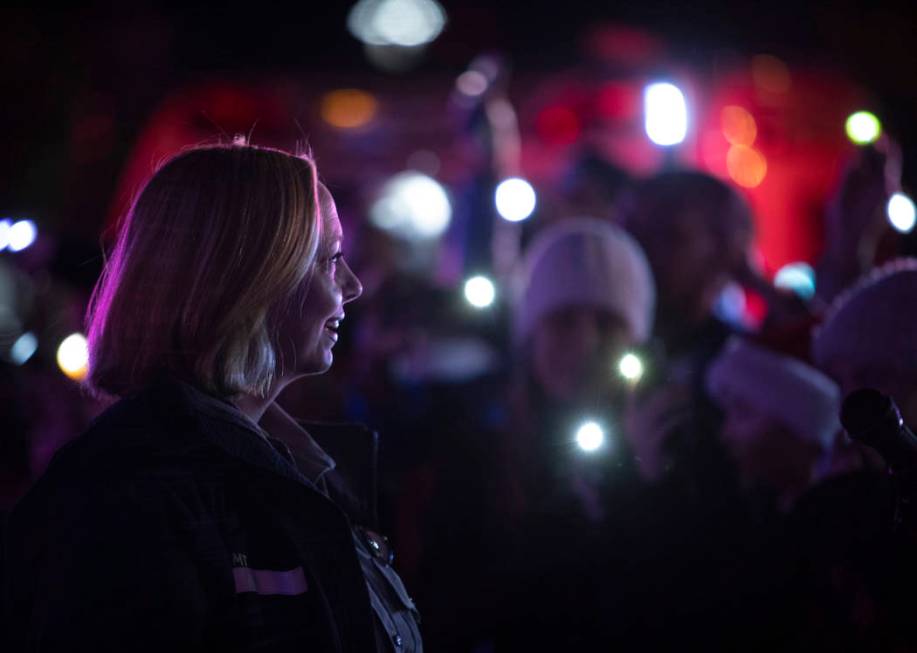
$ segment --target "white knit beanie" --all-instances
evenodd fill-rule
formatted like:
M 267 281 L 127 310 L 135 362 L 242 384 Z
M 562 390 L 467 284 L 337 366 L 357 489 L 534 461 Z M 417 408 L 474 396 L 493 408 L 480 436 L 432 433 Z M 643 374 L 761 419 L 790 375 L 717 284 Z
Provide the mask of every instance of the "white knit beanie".
M 852 369 L 873 366 L 881 368 L 910 369 L 917 373 L 917 337 L 914 333 L 917 316 L 917 259 L 897 259 L 884 265 L 863 277 L 860 281 L 833 301 L 820 328 L 815 331 L 812 344 L 813 361 L 824 370 L 839 360 Z
M 516 303 L 514 333 L 517 346 L 527 341 L 538 322 L 553 311 L 572 306 L 587 306 L 602 309 L 622 318 L 637 342 L 644 342 L 651 333 L 655 301 L 655 288 L 645 255 L 636 241 L 623 231 L 602 220 L 591 218 L 574 218 L 562 221 L 547 228 L 537 236 L 527 251 L 522 264 Z
M 768 350 L 737 337 L 732 337 L 708 369 L 706 380 L 708 392 L 721 405 L 730 398 L 737 398 L 786 427 L 801 439 L 818 444 L 828 450 L 839 430 L 840 390 L 832 380 L 812 367 L 796 359 Z

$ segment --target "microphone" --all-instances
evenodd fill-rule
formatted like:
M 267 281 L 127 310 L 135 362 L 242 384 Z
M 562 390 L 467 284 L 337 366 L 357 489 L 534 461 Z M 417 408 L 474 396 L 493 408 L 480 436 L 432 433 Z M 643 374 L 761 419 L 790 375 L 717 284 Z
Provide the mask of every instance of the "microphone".
M 884 458 L 892 473 L 912 472 L 917 470 L 917 436 L 906 425 L 897 406 L 892 398 L 872 388 L 862 388 L 847 395 L 841 406 L 840 421 L 851 438 L 874 449 Z

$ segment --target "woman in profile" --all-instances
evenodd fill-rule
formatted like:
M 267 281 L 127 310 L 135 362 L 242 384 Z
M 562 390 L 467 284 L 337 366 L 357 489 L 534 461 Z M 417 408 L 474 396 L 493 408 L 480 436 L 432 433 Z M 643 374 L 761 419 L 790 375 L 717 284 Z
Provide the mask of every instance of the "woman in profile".
M 386 540 L 374 532 L 372 500 L 346 488 L 344 462 L 338 467 L 313 436 L 274 402 L 281 390 L 296 379 L 329 370 L 345 305 L 361 295 L 362 286 L 343 258 L 341 228 L 334 202 L 309 157 L 239 143 L 191 148 L 168 161 L 149 180 L 122 223 L 114 250 L 95 289 L 87 318 L 90 354 L 89 389 L 117 400 L 82 435 L 58 453 L 47 472 L 13 512 L 9 524 L 3 574 L 6 651 L 421 651 L 416 611 L 393 569 Z M 355 479 L 357 487 L 371 487 L 371 464 Z

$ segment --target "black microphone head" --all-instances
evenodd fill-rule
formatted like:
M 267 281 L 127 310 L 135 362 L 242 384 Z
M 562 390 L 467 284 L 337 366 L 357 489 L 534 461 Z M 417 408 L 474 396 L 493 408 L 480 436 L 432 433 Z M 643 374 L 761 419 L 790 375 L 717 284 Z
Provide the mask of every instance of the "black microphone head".
M 907 427 L 897 406 L 892 398 L 874 389 L 864 388 L 851 393 L 843 400 L 840 417 L 841 422 L 851 438 L 874 449 L 884 458 L 890 469 L 897 472 L 917 470 L 917 436 Z
M 876 435 L 899 429 L 904 422 L 892 398 L 872 388 L 862 388 L 848 394 L 841 405 L 840 418 L 841 423 L 851 438 L 861 441 L 867 444 L 872 444 Z

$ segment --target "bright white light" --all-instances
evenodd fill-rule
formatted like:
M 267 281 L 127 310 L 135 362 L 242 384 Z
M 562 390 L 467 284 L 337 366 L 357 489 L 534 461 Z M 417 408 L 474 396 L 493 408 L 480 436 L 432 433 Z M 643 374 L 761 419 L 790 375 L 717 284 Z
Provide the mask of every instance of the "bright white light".
M 446 22 L 446 15 L 442 7 L 433 0 L 361 0 L 351 9 L 347 22 L 349 31 L 357 38 L 367 45 L 413 47 L 423 45 L 432 41 L 442 32 Z
M 632 353 L 627 353 L 619 360 L 618 365 L 619 374 L 626 380 L 632 383 L 638 383 L 644 374 L 644 367 L 643 363 L 639 357 Z
M 88 349 L 88 344 L 86 339 L 81 333 L 74 333 L 65 338 L 58 347 L 57 354 L 57 362 L 61 370 L 70 378 L 76 380 L 82 380 L 86 375 L 88 371 L 88 362 L 89 358 Z
M 447 228 L 451 220 L 452 210 L 448 196 L 443 186 L 429 176 L 413 171 L 400 173 L 389 180 L 383 188 L 380 197 L 370 209 L 370 221 L 381 229 L 410 240 L 420 240 L 431 239 L 441 235 Z
M 8 247 L 9 243 L 9 232 L 12 225 L 12 221 L 8 219 L 2 219 L 0 222 L 0 251 L 2 251 Z
M 779 288 L 790 290 L 794 292 L 804 299 L 808 299 L 814 296 L 816 288 L 815 283 L 815 274 L 813 268 L 805 262 L 798 262 L 785 265 L 776 274 L 774 280 L 774 285 Z
M 30 220 L 19 220 L 11 225 L 7 233 L 7 246 L 11 251 L 16 252 L 23 250 L 33 244 L 37 236 L 37 229 L 34 223 Z
M 599 449 L 604 443 L 605 439 L 605 435 L 604 431 L 600 425 L 593 421 L 586 421 L 578 429 L 575 436 L 577 444 L 581 450 L 591 453 Z
M 37 349 L 38 345 L 38 341 L 35 335 L 29 331 L 21 335 L 14 343 L 11 348 L 9 354 L 10 360 L 17 365 L 21 365 L 30 359 Z
M 464 285 L 464 294 L 467 301 L 473 306 L 477 308 L 485 308 L 491 306 L 494 301 L 496 293 L 494 285 L 489 279 L 483 276 L 475 276 L 468 279 Z
M 686 137 L 688 125 L 687 105 L 684 95 L 680 89 L 671 83 L 653 83 L 646 87 L 644 93 L 645 128 L 648 136 L 653 143 L 663 146 L 671 146 L 681 143 Z
M 514 177 L 502 181 L 497 187 L 495 193 L 495 201 L 498 212 L 505 219 L 512 222 L 518 222 L 524 220 L 530 216 L 536 207 L 536 194 L 534 189 L 525 179 Z
M 914 202 L 904 193 L 896 192 L 889 199 L 887 205 L 887 212 L 888 220 L 895 229 L 901 233 L 910 233 L 914 228 L 917 221 L 917 213 Z

